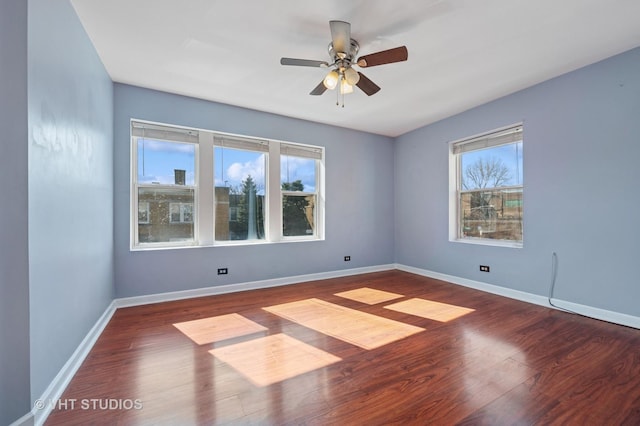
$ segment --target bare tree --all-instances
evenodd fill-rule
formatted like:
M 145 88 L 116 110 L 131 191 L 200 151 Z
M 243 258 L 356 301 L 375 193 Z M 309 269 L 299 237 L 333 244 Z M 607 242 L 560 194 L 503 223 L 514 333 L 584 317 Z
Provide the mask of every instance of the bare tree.
M 500 158 L 493 157 L 486 159 L 481 158 L 477 159 L 474 163 L 470 164 L 465 167 L 462 183 L 462 187 L 467 190 L 497 187 L 501 186 L 511 179 L 509 169 Z
M 462 182 L 463 189 L 469 190 L 500 187 L 511 179 L 509 169 L 499 158 L 493 157 L 486 159 L 480 157 L 474 163 L 470 164 L 465 167 Z M 492 204 L 492 200 L 494 196 L 493 191 L 474 191 L 469 194 L 470 211 L 464 215 L 472 219 L 490 219 L 494 217 L 496 212 Z

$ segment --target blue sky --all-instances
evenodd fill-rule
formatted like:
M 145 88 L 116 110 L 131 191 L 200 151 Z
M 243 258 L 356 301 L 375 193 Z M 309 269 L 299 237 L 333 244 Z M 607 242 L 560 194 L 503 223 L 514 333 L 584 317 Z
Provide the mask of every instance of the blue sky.
M 505 186 L 519 185 L 523 184 L 523 166 L 522 168 L 523 149 L 522 142 L 511 144 L 473 151 L 471 151 L 462 155 L 461 165 L 463 172 L 468 165 L 472 164 L 480 158 L 489 159 L 494 157 L 502 161 L 504 165 L 508 168 L 511 179 L 504 183 Z
M 174 184 L 174 169 L 186 170 L 186 185 L 193 185 L 195 180 L 195 145 L 188 144 L 138 139 L 138 182 L 145 183 Z M 214 169 L 215 186 L 241 187 L 243 181 L 250 174 L 254 180 L 259 193 L 264 193 L 265 181 L 266 153 L 216 147 L 214 155 L 215 160 Z M 315 161 L 297 157 L 281 156 L 281 182 L 300 180 L 303 182 L 305 191 L 315 191 Z

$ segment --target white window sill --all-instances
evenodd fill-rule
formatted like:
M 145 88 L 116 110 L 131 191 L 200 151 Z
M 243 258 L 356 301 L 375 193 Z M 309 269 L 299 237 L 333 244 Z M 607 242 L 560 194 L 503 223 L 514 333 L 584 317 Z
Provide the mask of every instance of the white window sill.
M 477 238 L 465 238 L 463 239 L 450 239 L 450 242 L 459 243 L 478 245 L 490 246 L 512 248 L 523 248 L 523 242 L 518 242 L 502 240 L 497 240 Z
M 324 241 L 324 238 L 303 238 L 288 237 L 279 241 L 251 240 L 241 240 L 233 241 L 215 242 L 214 244 L 202 245 L 195 244 L 181 245 L 164 245 L 160 244 L 156 245 L 149 245 L 130 247 L 130 252 L 163 250 L 186 249 L 201 248 L 224 247 L 254 246 L 274 244 L 287 243 L 313 242 Z

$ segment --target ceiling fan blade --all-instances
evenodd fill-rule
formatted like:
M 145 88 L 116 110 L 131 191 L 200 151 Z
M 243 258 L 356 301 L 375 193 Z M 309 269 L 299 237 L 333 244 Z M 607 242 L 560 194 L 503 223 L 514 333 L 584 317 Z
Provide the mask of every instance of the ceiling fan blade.
M 380 90 L 380 87 L 378 86 L 364 75 L 358 71 L 360 78 L 358 82 L 356 83 L 357 87 L 361 89 L 364 93 L 370 96 L 376 93 Z
M 348 53 L 351 45 L 351 40 L 350 23 L 342 21 L 332 20 L 330 23 L 331 34 L 334 51 L 339 52 Z
M 362 68 L 404 61 L 408 60 L 408 51 L 405 45 L 395 48 L 370 54 L 359 57 L 356 64 Z
M 329 65 L 327 62 L 323 61 L 311 60 L 291 58 L 287 58 L 283 57 L 280 61 L 281 65 L 301 66 L 314 67 L 328 67 Z
M 313 96 L 321 95 L 327 90 L 325 86 L 323 81 L 321 81 L 310 93 L 310 95 L 315 95 Z

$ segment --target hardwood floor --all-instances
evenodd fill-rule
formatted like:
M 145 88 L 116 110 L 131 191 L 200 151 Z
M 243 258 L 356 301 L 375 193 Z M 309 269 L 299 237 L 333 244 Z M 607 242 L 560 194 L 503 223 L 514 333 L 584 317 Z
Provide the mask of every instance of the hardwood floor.
M 121 309 L 116 312 L 48 419 L 46 425 L 95 424 L 270 424 L 279 425 L 476 424 L 499 425 L 523 424 L 640 425 L 640 331 L 517 301 L 399 271 L 389 271 L 281 287 Z M 424 329 L 394 342 L 367 349 L 308 327 L 262 308 L 315 298 L 347 309 L 338 309 L 341 316 L 353 310 Z M 259 325 L 255 329 L 212 343 L 198 344 L 173 324 L 234 314 Z M 356 296 L 364 287 L 402 295 L 380 303 L 362 302 L 335 295 L 342 292 Z M 252 362 L 246 371 L 216 356 L 234 352 Z M 384 307 L 417 298 L 410 306 L 412 314 Z M 430 319 L 422 310 L 436 307 L 447 312 L 443 318 Z M 217 322 L 203 321 L 210 330 L 196 330 L 199 340 L 215 329 Z M 269 377 L 268 383 L 251 380 L 254 369 Z M 291 372 L 289 379 L 268 374 L 279 370 Z M 315 367 L 306 354 L 327 362 Z M 336 327 L 329 316 L 320 328 Z M 348 316 L 339 320 L 351 323 Z

